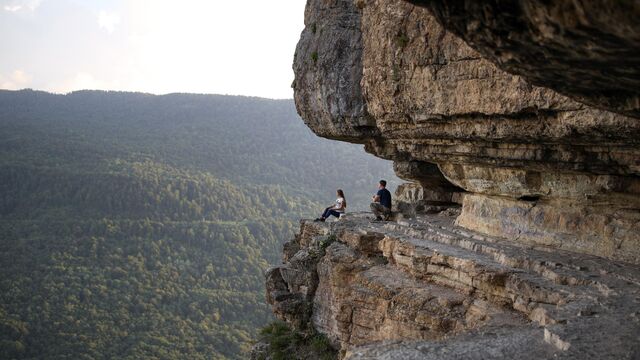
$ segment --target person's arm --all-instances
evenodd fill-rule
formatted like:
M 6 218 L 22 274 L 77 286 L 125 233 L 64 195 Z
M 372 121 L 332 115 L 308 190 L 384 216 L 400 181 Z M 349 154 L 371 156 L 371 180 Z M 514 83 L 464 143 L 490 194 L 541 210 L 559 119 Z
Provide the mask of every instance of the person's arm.
M 338 205 L 337 201 L 331 208 L 333 210 L 339 210 L 340 208 Z
M 380 191 L 378 191 L 372 198 L 373 202 L 378 202 L 376 203 L 380 202 Z

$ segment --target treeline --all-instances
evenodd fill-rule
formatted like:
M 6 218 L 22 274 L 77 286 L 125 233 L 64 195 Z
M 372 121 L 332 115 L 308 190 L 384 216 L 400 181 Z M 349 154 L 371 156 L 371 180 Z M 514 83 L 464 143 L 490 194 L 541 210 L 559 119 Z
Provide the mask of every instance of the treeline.
M 229 180 L 236 184 L 273 184 L 285 186 L 287 190 L 324 203 L 333 197 L 337 188 L 343 188 L 352 208 L 368 209 L 369 199 L 380 177 L 395 181 L 389 162 L 365 154 L 361 146 L 323 139 L 313 135 L 297 115 L 292 100 L 273 100 L 234 96 L 176 94 L 161 96 L 135 93 L 80 91 L 65 96 L 33 91 L 0 91 L 0 150 L 2 162 L 15 165 L 34 164 L 77 172 L 83 170 L 101 172 L 116 159 L 132 162 L 151 162 L 208 172 L 216 178 Z

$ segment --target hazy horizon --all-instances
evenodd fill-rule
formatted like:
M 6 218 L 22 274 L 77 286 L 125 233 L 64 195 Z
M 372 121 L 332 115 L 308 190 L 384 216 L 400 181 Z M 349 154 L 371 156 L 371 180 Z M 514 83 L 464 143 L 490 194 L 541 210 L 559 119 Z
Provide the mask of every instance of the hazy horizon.
M 126 90 L 102 89 L 78 89 L 67 92 L 56 92 L 40 89 L 30 88 L 10 89 L 0 88 L 0 91 L 18 92 L 27 91 L 40 92 L 53 95 L 64 96 L 75 93 L 86 92 L 107 92 L 105 93 L 113 92 L 127 94 L 134 94 L 156 96 L 160 97 L 165 96 L 177 95 L 210 96 L 221 96 L 238 97 L 255 98 L 267 100 L 282 101 L 294 101 L 293 97 L 283 98 L 272 98 L 254 95 L 235 94 L 213 93 L 185 92 L 178 92 L 156 93 L 146 92 L 142 91 Z
M 157 95 L 177 93 L 235 95 L 253 96 L 274 99 L 291 99 L 293 94 L 290 84 L 293 80 L 292 62 L 296 44 L 303 26 L 305 0 L 294 0 L 271 3 L 256 1 L 236 3 L 187 0 L 177 3 L 168 1 L 124 0 L 0 0 L 0 50 L 4 55 L 0 61 L 0 89 L 11 90 L 31 89 L 60 94 L 81 90 L 104 90 L 147 93 Z

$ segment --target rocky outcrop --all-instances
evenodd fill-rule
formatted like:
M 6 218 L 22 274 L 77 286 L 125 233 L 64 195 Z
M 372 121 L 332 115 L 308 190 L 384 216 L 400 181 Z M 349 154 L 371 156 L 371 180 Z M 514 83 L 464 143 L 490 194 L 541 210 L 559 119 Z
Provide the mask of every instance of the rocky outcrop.
M 299 328 L 325 333 L 345 359 L 484 359 L 488 358 L 637 359 L 640 355 L 640 122 L 639 103 L 640 75 L 638 7 L 633 2 L 588 1 L 411 1 L 420 7 L 400 0 L 308 0 L 304 27 L 294 60 L 296 106 L 305 123 L 319 136 L 364 144 L 369 153 L 393 161 L 396 174 L 410 182 L 399 187 L 395 197 L 396 222 L 375 223 L 353 213 L 333 224 L 302 222 L 299 236 L 284 245 L 284 263 L 267 272 L 267 298 L 277 316 Z
M 362 78 L 362 50 L 361 17 L 358 9 L 349 1 L 309 1 L 305 11 L 305 27 L 297 47 L 293 66 L 296 76 L 293 85 L 294 89 L 314 89 L 313 93 L 294 92 L 295 101 L 299 112 L 306 114 L 305 121 L 318 135 L 338 139 L 357 142 L 362 138 L 369 138 L 378 134 L 374 119 L 369 115 L 359 84 Z
M 573 66 L 573 72 L 567 72 L 559 65 L 562 55 L 547 63 L 554 71 L 536 71 L 537 57 L 503 55 L 512 61 L 501 61 L 473 44 L 482 43 L 458 31 L 451 33 L 442 26 L 459 28 L 456 6 L 464 1 L 447 2 L 447 6 L 429 2 L 435 13 L 399 0 L 309 0 L 305 16 L 306 27 L 299 42 L 294 62 L 296 103 L 300 114 L 309 127 L 320 136 L 365 144 L 365 149 L 374 155 L 394 161 L 398 175 L 421 186 L 424 201 L 460 201 L 463 208 L 456 224 L 490 235 L 521 243 L 574 251 L 640 264 L 640 123 L 638 119 L 591 107 L 548 88 L 531 85 L 535 73 L 577 91 L 560 91 L 582 100 L 592 85 L 613 95 L 617 90 L 598 85 L 607 79 L 609 86 L 625 88 L 631 94 L 639 88 L 585 67 Z M 606 48 L 580 43 L 574 50 L 584 46 L 593 48 L 593 60 L 621 57 L 619 52 L 606 53 Z M 483 17 L 478 23 L 489 28 L 473 36 L 500 33 L 500 23 L 483 24 Z M 538 16 L 529 19 L 537 25 L 554 20 L 536 7 Z M 515 53 L 527 37 L 514 33 L 514 41 L 509 48 Z M 593 75 L 593 80 L 577 81 L 580 70 Z M 628 45 L 634 45 L 635 24 L 629 28 Z M 633 81 L 635 71 L 614 67 Z M 468 19 L 495 14 L 488 6 L 488 14 L 479 11 Z M 522 65 L 527 71 L 516 71 L 504 63 Z M 558 42 L 569 47 L 573 34 Z M 537 77 L 533 82 L 557 88 Z M 500 37 L 491 37 L 484 45 L 488 47 Z M 627 57 L 633 65 L 639 62 L 633 57 Z M 594 99 L 604 96 L 593 91 Z
M 473 48 L 502 69 L 510 73 L 519 75 L 535 85 L 547 87 L 578 100 L 605 109 L 640 118 L 640 21 L 640 7 L 636 1 L 588 0 L 563 0 L 550 2 L 537 0 L 484 1 L 464 0 L 409 0 L 414 4 L 429 8 L 431 12 L 445 28 L 463 39 Z
M 640 354 L 640 270 L 636 266 L 619 264 L 597 257 L 561 251 L 549 252 L 543 249 L 533 249 L 466 230 L 453 224 L 455 217 L 444 212 L 396 222 L 376 223 L 359 214 L 350 214 L 335 223 L 301 222 L 301 232 L 285 248 L 299 251 L 285 251 L 285 262 L 267 271 L 267 296 L 276 316 L 302 329 L 311 328 L 327 335 L 343 357 L 350 359 L 472 359 L 499 358 L 631 359 Z

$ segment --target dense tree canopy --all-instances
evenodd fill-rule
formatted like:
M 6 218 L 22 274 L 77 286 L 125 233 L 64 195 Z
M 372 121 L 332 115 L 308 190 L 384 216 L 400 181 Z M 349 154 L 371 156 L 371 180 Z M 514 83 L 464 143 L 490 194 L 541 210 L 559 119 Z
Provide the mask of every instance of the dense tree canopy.
M 390 164 L 365 154 L 360 146 L 332 142 L 315 137 L 297 117 L 292 101 L 226 96 L 176 94 L 161 96 L 132 93 L 84 91 L 61 96 L 32 91 L 0 92 L 0 358 L 100 359 L 105 358 L 242 358 L 258 329 L 272 319 L 264 300 L 262 271 L 279 260 L 280 244 L 292 235 L 300 217 L 313 216 L 332 201 L 337 187 L 345 189 L 350 210 L 365 207 L 379 177 L 394 180 Z

